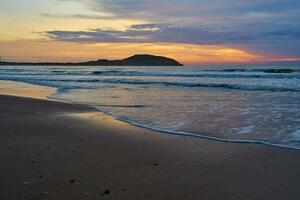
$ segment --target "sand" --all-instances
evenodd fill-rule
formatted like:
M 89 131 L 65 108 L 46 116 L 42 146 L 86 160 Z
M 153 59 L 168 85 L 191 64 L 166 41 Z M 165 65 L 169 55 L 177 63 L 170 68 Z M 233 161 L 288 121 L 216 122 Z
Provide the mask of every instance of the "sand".
M 127 199 L 131 200 L 152 199 L 158 200 L 191 199 L 215 199 L 300 200 L 300 151 L 263 145 L 249 144 L 234 144 L 189 137 L 175 136 L 139 128 L 117 120 L 92 108 L 60 102 L 12 96 L 0 95 L 0 181 L 0 200 L 29 200 L 33 199 L 70 200 Z

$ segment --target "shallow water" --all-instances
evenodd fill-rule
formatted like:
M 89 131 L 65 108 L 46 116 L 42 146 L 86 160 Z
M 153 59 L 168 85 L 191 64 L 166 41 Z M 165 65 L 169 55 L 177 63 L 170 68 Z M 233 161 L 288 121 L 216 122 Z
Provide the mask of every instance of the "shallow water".
M 3 66 L 0 70 L 0 79 L 19 81 L 58 88 L 58 92 L 50 97 L 95 106 L 100 110 L 111 114 L 120 119 L 142 126 L 176 134 L 182 134 L 212 138 L 228 141 L 255 142 L 295 148 L 300 148 L 300 67 L 279 67 L 276 71 L 274 66 L 220 67 L 132 67 L 73 67 Z M 277 70 L 279 69 L 291 69 L 289 70 Z

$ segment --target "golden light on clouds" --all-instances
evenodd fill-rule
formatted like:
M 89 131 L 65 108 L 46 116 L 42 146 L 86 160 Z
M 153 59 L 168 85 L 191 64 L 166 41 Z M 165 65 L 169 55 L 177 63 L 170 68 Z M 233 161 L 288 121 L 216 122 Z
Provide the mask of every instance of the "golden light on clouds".
M 34 40 L 42 38 L 42 33 L 47 31 L 54 30 L 80 31 L 84 31 L 100 27 L 106 29 L 110 29 L 123 30 L 130 26 L 130 25 L 135 24 L 143 23 L 143 21 L 122 19 L 113 19 L 108 21 L 106 20 L 99 20 L 93 19 L 95 20 L 78 19 L 74 20 L 73 18 L 64 18 L 60 20 L 50 17 L 50 18 L 46 17 L 44 18 L 40 18 L 27 21 L 20 21 L 16 22 L 12 21 L 4 21 L 0 20 L 0 27 L 5 27 L 0 30 L 0 40 L 12 40 L 27 39 Z
M 25 40 L 21 41 L 0 41 L 0 55 L 9 60 L 30 61 L 77 61 L 94 60 L 102 58 L 115 59 L 121 59 L 134 54 L 150 54 L 161 55 L 173 58 L 185 64 L 231 62 L 247 62 L 261 59 L 262 57 L 258 55 L 251 54 L 245 51 L 221 46 L 215 45 L 189 45 L 183 44 L 161 43 L 102 43 L 92 44 L 74 43 L 51 41 L 44 41 Z
M 0 21 L 0 39 L 0 56 L 11 61 L 75 61 L 79 61 L 94 60 L 102 58 L 115 59 L 119 59 L 136 54 L 152 54 L 165 56 L 173 58 L 185 64 L 227 62 L 248 62 L 256 59 L 260 59 L 260 56 L 252 54 L 246 51 L 217 45 L 198 45 L 167 43 L 92 43 L 75 43 L 50 40 L 42 34 L 50 30 L 84 31 L 99 28 L 103 29 L 123 31 L 136 24 L 152 23 L 141 19 L 130 19 L 114 18 L 111 13 L 90 10 L 81 4 L 75 1 L 58 1 L 53 5 L 53 1 L 47 0 L 37 2 L 32 0 L 28 0 L 27 4 L 21 0 L 18 4 L 13 4 L 7 0 L 7 6 L 13 6 L 17 12 L 12 15 L 7 8 L 7 13 L 0 13 L 1 20 Z M 33 7 L 27 7 L 31 1 Z M 149 31 L 157 28 L 149 28 Z

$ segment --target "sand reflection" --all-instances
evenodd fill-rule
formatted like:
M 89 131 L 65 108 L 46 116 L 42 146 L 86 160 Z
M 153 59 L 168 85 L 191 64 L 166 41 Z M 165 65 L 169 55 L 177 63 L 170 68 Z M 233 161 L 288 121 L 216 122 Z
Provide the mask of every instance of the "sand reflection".
M 48 99 L 47 96 L 48 98 L 51 94 L 55 93 L 56 89 L 54 88 L 43 86 L 38 86 L 30 84 L 18 82 L 10 81 L 0 81 L 0 94 L 7 95 L 18 96 L 34 98 L 43 99 Z

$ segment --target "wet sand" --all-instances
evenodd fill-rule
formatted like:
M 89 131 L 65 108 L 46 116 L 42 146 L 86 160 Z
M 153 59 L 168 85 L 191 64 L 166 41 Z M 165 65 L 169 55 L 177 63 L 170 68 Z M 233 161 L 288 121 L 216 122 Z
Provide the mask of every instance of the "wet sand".
M 47 97 L 56 92 L 56 89 L 51 87 L 43 86 L 39 86 L 26 83 L 11 81 L 4 81 L 0 80 L 0 94 L 17 96 L 26 97 L 31 97 L 36 99 L 40 99 L 51 100 L 47 98 Z
M 67 200 L 127 199 L 131 200 L 150 199 L 161 200 L 172 199 L 249 199 L 296 200 L 300 199 L 300 151 L 262 145 L 248 144 L 233 144 L 188 137 L 170 135 L 135 127 L 126 123 L 115 120 L 111 117 L 86 106 L 74 105 L 66 103 L 21 97 L 0 95 L 0 179 L 0 200 L 29 200 L 34 199 Z

